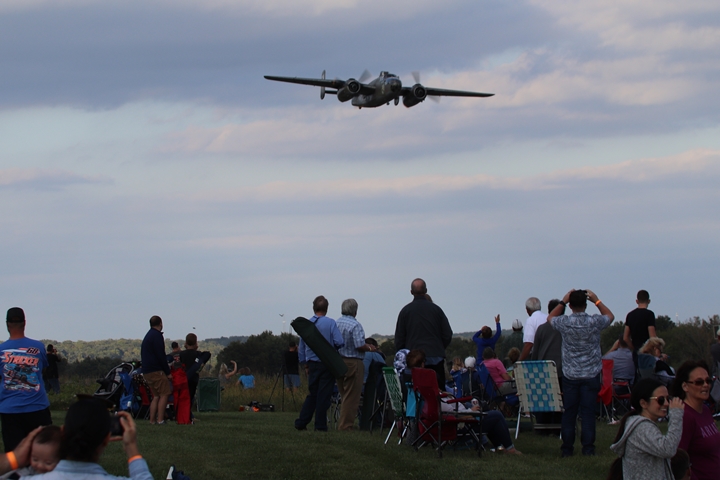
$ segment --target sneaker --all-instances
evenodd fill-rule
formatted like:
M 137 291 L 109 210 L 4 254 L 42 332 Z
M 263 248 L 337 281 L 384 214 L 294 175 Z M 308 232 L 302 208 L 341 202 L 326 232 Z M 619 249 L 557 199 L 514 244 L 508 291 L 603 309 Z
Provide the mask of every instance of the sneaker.
M 172 480 L 173 478 L 173 474 L 175 469 L 175 465 L 171 465 L 167 474 L 166 479 L 167 480 Z

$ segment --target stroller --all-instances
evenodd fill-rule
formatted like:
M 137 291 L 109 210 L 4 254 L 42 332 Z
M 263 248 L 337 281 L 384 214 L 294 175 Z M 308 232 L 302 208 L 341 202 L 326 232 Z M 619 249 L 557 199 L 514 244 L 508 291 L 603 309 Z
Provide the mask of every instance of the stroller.
M 96 380 L 100 386 L 92 396 L 111 402 L 116 410 L 123 410 L 130 411 L 133 404 L 133 396 L 132 373 L 136 370 L 132 363 L 123 363 L 111 369 L 104 378 Z

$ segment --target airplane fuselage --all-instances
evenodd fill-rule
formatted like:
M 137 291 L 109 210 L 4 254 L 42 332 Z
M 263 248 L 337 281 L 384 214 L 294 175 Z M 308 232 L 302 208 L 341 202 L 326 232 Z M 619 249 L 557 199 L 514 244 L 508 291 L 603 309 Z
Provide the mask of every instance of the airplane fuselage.
M 368 85 L 375 87 L 375 91 L 368 95 L 360 94 L 352 98 L 351 105 L 361 108 L 370 108 L 382 106 L 394 101 L 400 97 L 402 89 L 402 82 L 397 76 L 386 72 L 381 72 L 379 77 L 371 81 Z

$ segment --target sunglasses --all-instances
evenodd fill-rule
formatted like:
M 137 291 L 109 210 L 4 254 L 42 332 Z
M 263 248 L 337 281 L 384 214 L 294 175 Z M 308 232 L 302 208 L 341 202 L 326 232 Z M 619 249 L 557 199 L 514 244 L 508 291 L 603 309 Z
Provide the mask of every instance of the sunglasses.
M 662 407 L 665 403 L 667 400 L 668 404 L 671 398 L 670 396 L 652 396 L 654 397 L 649 397 L 649 400 L 653 400 L 653 399 L 657 400 L 658 405 Z
M 696 386 L 703 386 L 704 384 L 711 385 L 712 383 L 712 379 L 708 377 L 709 378 L 702 379 L 698 379 L 694 381 L 689 381 L 685 383 L 687 383 L 692 384 Z

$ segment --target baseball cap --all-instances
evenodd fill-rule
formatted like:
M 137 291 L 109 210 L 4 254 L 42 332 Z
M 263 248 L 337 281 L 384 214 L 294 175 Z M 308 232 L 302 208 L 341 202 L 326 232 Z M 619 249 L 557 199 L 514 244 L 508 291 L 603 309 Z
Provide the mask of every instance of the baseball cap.
M 523 328 L 522 322 L 518 319 L 516 319 L 513 321 L 512 328 L 515 332 L 516 331 L 522 330 Z

